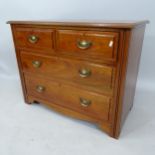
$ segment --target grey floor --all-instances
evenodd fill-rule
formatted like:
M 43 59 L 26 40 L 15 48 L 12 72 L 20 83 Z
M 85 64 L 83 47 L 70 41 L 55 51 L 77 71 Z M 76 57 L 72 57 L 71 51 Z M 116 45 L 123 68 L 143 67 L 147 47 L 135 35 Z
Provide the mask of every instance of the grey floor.
M 41 105 L 30 105 L 24 104 L 19 79 L 15 78 L 1 77 L 0 80 L 0 155 L 69 155 L 129 155 L 155 155 L 155 94 L 151 91 L 137 89 L 133 108 L 127 119 L 122 131 L 121 135 L 119 140 L 112 139 L 93 125 L 85 122 L 65 117 L 50 110 Z

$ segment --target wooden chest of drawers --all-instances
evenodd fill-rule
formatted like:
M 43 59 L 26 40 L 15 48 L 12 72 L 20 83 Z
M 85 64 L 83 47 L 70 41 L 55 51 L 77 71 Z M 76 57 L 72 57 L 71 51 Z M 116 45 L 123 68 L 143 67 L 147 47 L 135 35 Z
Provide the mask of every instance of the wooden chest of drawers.
M 26 103 L 41 102 L 55 110 L 70 116 L 95 123 L 103 130 L 113 137 L 118 138 L 123 123 L 128 113 L 132 107 L 134 96 L 138 71 L 138 67 L 142 46 L 144 32 L 147 21 L 129 22 L 110 22 L 92 23 L 50 22 L 16 21 L 10 21 L 11 26 L 16 50 L 16 54 L 22 83 L 23 91 Z

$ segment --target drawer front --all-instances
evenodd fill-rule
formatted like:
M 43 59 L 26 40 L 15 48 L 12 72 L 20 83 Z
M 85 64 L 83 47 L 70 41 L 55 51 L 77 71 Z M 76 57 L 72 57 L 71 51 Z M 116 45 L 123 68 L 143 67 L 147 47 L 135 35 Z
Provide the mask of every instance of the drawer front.
M 119 37 L 118 33 L 114 32 L 106 32 L 88 31 L 84 31 L 66 30 L 60 30 L 56 32 L 57 36 L 57 52 L 65 52 L 65 54 L 71 54 L 85 58 L 105 60 L 108 59 L 106 60 L 116 61 L 117 57 L 118 35 Z
M 81 87 L 87 87 L 88 89 L 93 90 L 99 92 L 111 93 L 113 89 L 114 85 L 115 75 L 115 68 L 106 66 L 89 63 L 81 61 L 66 59 L 55 57 L 49 57 L 37 56 L 32 54 L 28 54 L 24 52 L 21 52 L 21 59 L 23 70 L 26 72 L 32 73 L 36 73 L 40 75 L 45 75 L 51 78 L 53 78 L 63 80 L 67 82 L 75 84 Z
M 26 86 L 28 95 L 36 97 L 41 99 L 49 101 L 62 106 L 90 116 L 99 119 L 103 120 L 107 120 L 109 119 L 109 115 L 111 99 L 108 97 L 82 90 L 75 87 L 73 87 L 59 83 L 51 81 L 38 77 L 30 77 L 29 75 L 25 76 Z
M 46 50 L 53 50 L 54 46 L 54 31 L 52 29 L 40 28 L 30 28 L 16 27 L 14 33 L 15 31 L 14 35 L 15 33 L 15 38 L 17 46 L 23 48 L 38 49 L 45 50 L 42 52 L 46 52 Z

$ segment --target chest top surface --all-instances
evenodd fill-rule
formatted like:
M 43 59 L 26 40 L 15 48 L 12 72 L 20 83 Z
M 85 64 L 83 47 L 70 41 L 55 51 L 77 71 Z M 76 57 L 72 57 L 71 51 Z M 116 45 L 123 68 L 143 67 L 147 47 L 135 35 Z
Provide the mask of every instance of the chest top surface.
M 26 25 L 24 24 L 31 25 L 46 25 L 63 26 L 71 26 L 75 27 L 73 26 L 86 27 L 95 27 L 112 28 L 124 28 L 128 29 L 136 27 L 139 25 L 143 25 L 149 23 L 149 21 L 147 20 L 132 21 L 122 20 L 118 21 L 117 19 L 117 21 L 101 20 L 100 21 L 98 20 L 93 21 L 87 20 L 80 21 L 76 20 L 66 21 L 49 21 L 42 20 L 38 21 L 9 21 L 6 23 L 11 24 L 21 24 L 22 26 L 22 24 Z

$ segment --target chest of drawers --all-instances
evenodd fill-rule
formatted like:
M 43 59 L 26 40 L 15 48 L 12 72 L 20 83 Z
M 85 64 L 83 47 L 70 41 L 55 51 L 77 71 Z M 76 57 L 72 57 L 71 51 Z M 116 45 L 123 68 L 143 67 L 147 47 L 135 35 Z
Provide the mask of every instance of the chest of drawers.
M 100 128 L 114 138 L 118 138 L 124 121 L 133 104 L 133 100 L 135 91 L 138 68 L 145 28 L 147 21 L 127 22 L 121 22 L 81 23 L 77 22 L 73 23 L 69 22 L 51 22 L 17 21 L 8 21 L 11 25 L 16 52 L 17 59 L 21 80 L 25 101 L 27 103 L 37 102 L 42 103 L 63 114 L 83 120 L 89 121 L 99 125 Z

